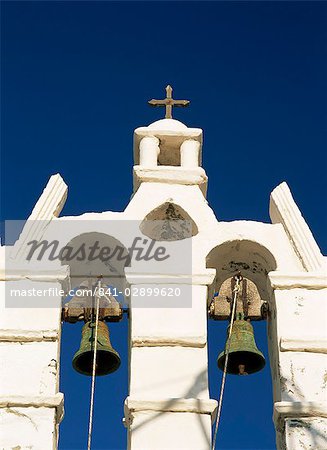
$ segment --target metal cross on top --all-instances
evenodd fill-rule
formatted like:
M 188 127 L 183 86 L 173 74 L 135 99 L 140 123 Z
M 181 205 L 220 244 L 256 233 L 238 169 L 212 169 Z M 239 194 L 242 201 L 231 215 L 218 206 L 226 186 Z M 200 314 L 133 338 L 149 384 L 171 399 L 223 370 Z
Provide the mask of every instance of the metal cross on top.
M 173 106 L 184 107 L 188 106 L 190 102 L 189 100 L 176 100 L 172 98 L 172 93 L 173 89 L 169 84 L 166 88 L 166 98 L 162 100 L 159 100 L 153 99 L 147 102 L 152 106 L 159 107 L 164 105 L 166 109 L 165 118 L 171 119 L 172 117 L 172 110 Z

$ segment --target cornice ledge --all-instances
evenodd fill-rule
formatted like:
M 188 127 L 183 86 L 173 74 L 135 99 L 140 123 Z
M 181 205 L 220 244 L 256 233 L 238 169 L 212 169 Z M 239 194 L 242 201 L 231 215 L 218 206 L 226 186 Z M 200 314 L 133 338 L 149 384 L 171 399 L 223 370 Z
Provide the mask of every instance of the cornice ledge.
M 132 338 L 132 347 L 160 347 L 164 346 L 173 347 L 179 346 L 181 347 L 204 348 L 206 345 L 206 340 L 205 336 L 181 337 L 175 337 L 145 336 L 136 336 Z
M 305 337 L 303 338 L 280 338 L 280 351 L 287 352 L 285 351 L 301 352 L 320 353 L 327 354 L 327 337 Z
M 70 273 L 69 266 L 65 265 L 60 267 L 57 267 L 52 269 L 32 266 L 22 265 L 18 267 L 7 267 L 7 268 L 3 265 L 0 269 L 0 281 L 15 281 L 24 280 L 37 281 L 52 282 L 54 281 L 63 282 L 68 280 Z
M 327 417 L 327 402 L 291 402 L 281 401 L 283 402 L 276 402 L 274 405 L 274 409 L 273 418 L 276 429 L 279 430 L 283 429 L 285 419 L 292 418 L 302 418 Z
M 172 130 L 158 129 L 154 128 L 147 126 L 149 127 L 139 127 L 134 130 L 134 135 L 139 137 L 154 136 L 160 138 L 164 136 L 182 136 L 188 138 L 198 138 L 199 141 L 202 142 L 202 137 L 203 131 L 199 128 L 191 128 L 185 127 L 185 129 Z
M 205 399 L 189 398 L 185 399 L 181 398 L 171 398 L 144 400 L 134 399 L 130 397 L 127 397 L 124 404 L 125 417 L 129 417 L 131 413 L 142 411 L 169 412 L 191 413 L 204 414 L 215 416 L 218 402 L 212 399 Z
M 204 196 L 206 196 L 208 178 L 204 169 L 200 167 L 189 169 L 177 166 L 159 166 L 151 168 L 146 168 L 142 166 L 136 165 L 133 168 L 134 187 L 134 191 L 136 191 L 142 182 L 151 182 L 172 184 L 193 185 L 198 185 L 200 188 Z
M 48 330 L 38 330 L 6 329 L 2 329 L 0 332 L 0 342 L 17 342 L 21 343 L 28 342 L 54 342 L 59 339 L 59 335 L 58 330 L 54 329 Z
M 56 408 L 56 423 L 60 423 L 64 415 L 64 397 L 63 393 L 58 393 L 51 396 L 14 396 L 0 396 L 0 408 L 13 408 L 17 407 L 26 408 L 39 408 L 43 407 L 48 408 Z
M 126 267 L 125 274 L 127 282 L 131 285 L 138 284 L 182 284 L 205 285 L 211 285 L 215 279 L 216 273 L 215 269 L 205 269 L 202 273 L 182 274 L 173 274 L 142 273 L 138 273 L 130 271 Z
M 273 271 L 268 274 L 270 282 L 272 288 L 277 290 L 286 289 L 303 288 L 317 290 L 327 288 L 327 278 L 326 273 L 322 272 L 295 272 L 289 273 L 285 272 Z
M 133 168 L 135 176 L 141 181 L 146 181 L 161 182 L 165 183 L 170 182 L 180 184 L 201 184 L 207 182 L 208 178 L 205 171 L 202 167 L 188 168 L 177 166 L 157 166 L 149 168 L 139 165 L 135 165 Z

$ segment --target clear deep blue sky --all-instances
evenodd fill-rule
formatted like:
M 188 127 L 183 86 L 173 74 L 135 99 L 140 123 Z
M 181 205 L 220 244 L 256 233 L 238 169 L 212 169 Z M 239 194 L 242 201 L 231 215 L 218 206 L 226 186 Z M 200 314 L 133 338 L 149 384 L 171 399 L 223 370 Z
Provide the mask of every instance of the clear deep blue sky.
M 322 251 L 327 252 L 325 203 L 326 193 L 326 60 L 326 3 L 321 2 L 41 2 L 2 2 L 1 106 L 2 110 L 2 219 L 26 219 L 51 174 L 60 172 L 69 187 L 69 196 L 62 215 L 78 215 L 87 211 L 124 210 L 132 191 L 132 136 L 134 128 L 146 125 L 163 116 L 163 110 L 149 108 L 145 102 L 152 97 L 161 98 L 167 83 L 173 84 L 175 97 L 191 99 L 191 107 L 175 111 L 175 118 L 204 129 L 203 165 L 209 177 L 208 199 L 219 220 L 247 219 L 268 222 L 269 193 L 281 180 L 287 182 Z M 218 444 L 218 449 L 271 449 L 275 447 L 272 420 L 272 399 L 269 365 L 263 371 L 250 377 L 228 377 Z M 122 425 L 123 401 L 127 394 L 127 318 L 121 323 L 112 325 L 112 342 L 122 356 L 122 367 L 114 374 L 97 380 L 93 449 L 119 450 L 126 448 L 126 431 Z M 86 440 L 90 380 L 74 372 L 70 361 L 79 344 L 81 326 L 65 324 L 63 330 L 61 376 L 61 389 L 65 394 L 66 415 L 60 429 L 60 450 L 86 449 Z M 218 398 L 221 376 L 216 367 L 216 358 L 223 346 L 226 323 L 209 323 L 209 366 L 211 397 Z M 265 324 L 261 322 L 255 327 L 258 346 L 267 354 Z

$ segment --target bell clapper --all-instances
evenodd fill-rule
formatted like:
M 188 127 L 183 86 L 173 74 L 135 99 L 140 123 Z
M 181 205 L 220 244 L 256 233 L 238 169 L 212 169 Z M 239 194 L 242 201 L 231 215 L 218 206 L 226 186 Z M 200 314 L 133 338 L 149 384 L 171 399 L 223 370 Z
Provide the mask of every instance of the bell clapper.
M 248 375 L 248 374 L 245 370 L 245 365 L 243 364 L 239 364 L 238 368 L 239 370 L 239 375 Z

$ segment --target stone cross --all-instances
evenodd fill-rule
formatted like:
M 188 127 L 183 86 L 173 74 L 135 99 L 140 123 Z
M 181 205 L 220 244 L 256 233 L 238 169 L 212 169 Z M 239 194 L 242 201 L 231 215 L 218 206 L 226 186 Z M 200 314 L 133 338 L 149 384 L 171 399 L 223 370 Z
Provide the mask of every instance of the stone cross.
M 172 110 L 173 106 L 185 107 L 189 105 L 190 101 L 188 100 L 176 100 L 172 98 L 172 88 L 169 84 L 166 88 L 166 98 L 162 100 L 159 100 L 153 99 L 147 102 L 152 106 L 159 107 L 164 105 L 166 109 L 165 118 L 171 119 L 172 117 Z

